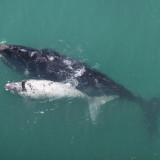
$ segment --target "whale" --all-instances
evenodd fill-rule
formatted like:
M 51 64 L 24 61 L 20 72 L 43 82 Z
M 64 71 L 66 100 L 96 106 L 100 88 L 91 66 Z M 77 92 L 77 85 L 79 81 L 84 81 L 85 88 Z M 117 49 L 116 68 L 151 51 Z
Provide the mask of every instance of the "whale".
M 73 98 L 76 97 L 84 98 L 86 97 L 85 94 L 84 94 L 69 84 L 67 84 L 59 82 L 55 82 L 47 80 L 39 80 L 29 79 L 31 80 L 26 80 L 19 82 L 6 83 L 5 88 L 6 90 L 11 92 L 11 93 L 20 95 L 20 96 L 32 99 L 47 99 L 51 100 L 58 99 L 64 97 L 70 98 L 73 97 Z
M 86 64 L 82 62 L 66 56 L 58 54 L 58 52 L 47 49 L 38 50 L 26 47 L 13 45 L 1 45 L 0 47 L 1 55 L 1 59 L 9 66 L 20 73 L 25 75 L 30 78 L 35 79 L 42 79 L 51 80 L 59 82 L 69 82 L 82 92 L 90 96 L 111 95 L 118 95 L 122 98 L 134 100 L 135 96 L 128 90 L 123 87 L 122 85 L 118 84 L 110 78 L 103 74 L 90 67 Z
M 109 101 L 113 100 L 114 99 L 119 97 L 117 96 L 111 96 L 93 97 L 95 98 L 90 97 L 78 90 L 69 83 L 56 82 L 48 80 L 41 80 L 32 79 L 28 80 L 24 80 L 20 82 L 17 82 L 7 83 L 5 86 L 6 91 L 8 91 L 14 94 L 17 94 L 25 98 L 37 100 L 47 100 L 51 101 L 56 100 L 62 98 L 81 98 L 87 101 L 89 105 L 89 111 L 92 122 L 95 122 L 96 118 L 98 114 L 98 108 L 102 105 Z
M 31 79 L 35 79 L 39 80 L 41 79 L 53 81 L 58 82 L 69 83 L 82 93 L 90 97 L 116 96 L 123 100 L 132 101 L 138 104 L 141 108 L 145 118 L 149 132 L 151 135 L 156 132 L 158 132 L 158 124 L 157 122 L 160 109 L 160 101 L 159 97 L 148 100 L 134 94 L 129 90 L 122 85 L 118 83 L 108 76 L 102 73 L 91 67 L 87 64 L 83 62 L 67 56 L 63 55 L 56 51 L 49 49 L 36 49 L 28 47 L 10 44 L 2 44 L 0 47 L 1 58 L 7 65 L 26 77 Z

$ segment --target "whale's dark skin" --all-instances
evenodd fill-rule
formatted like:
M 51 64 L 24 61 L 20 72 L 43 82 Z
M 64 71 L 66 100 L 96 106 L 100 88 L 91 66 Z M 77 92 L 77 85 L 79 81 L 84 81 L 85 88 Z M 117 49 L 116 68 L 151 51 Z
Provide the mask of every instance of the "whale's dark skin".
M 141 106 L 142 110 L 144 113 L 146 120 L 148 124 L 148 128 L 151 133 L 157 130 L 157 118 L 160 110 L 159 103 L 160 105 L 159 99 L 153 99 L 150 101 L 145 100 L 140 97 L 136 96 L 131 92 L 121 85 L 117 83 L 107 76 L 90 67 L 86 64 L 82 62 L 76 60 L 59 54 L 58 52 L 46 49 L 38 50 L 27 47 L 14 45 L 1 45 L 0 50 L 2 55 L 2 59 L 10 66 L 14 68 L 19 72 L 24 73 L 26 70 L 29 78 L 45 79 L 50 80 L 61 82 L 75 81 L 78 82 L 76 86 L 77 89 L 89 96 L 115 95 L 119 95 L 119 98 L 128 100 L 133 101 L 137 103 Z

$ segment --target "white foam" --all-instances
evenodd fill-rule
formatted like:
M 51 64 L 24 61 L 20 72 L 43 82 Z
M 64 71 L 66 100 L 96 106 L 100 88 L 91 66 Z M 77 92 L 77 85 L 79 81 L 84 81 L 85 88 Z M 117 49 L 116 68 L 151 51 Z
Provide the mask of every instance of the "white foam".
M 63 60 L 63 63 L 67 65 L 69 69 L 73 69 L 72 66 L 72 62 L 68 60 Z
M 73 79 L 68 79 L 64 82 L 69 86 L 71 86 L 75 88 L 77 85 L 78 87 L 78 81 L 76 79 L 72 78 Z
M 77 69 L 75 72 L 74 77 L 78 77 L 82 76 L 85 71 L 86 71 L 85 68 L 85 67 L 80 68 L 82 69 Z
M 44 114 L 45 112 L 44 111 L 40 111 L 40 114 Z
M 54 57 L 52 56 L 47 56 L 47 58 L 51 61 L 55 60 L 54 59 Z
M 67 60 L 63 60 L 64 63 L 68 65 L 71 65 L 73 63 L 71 61 Z
M 8 41 L 0 41 L 0 44 L 4 44 Z

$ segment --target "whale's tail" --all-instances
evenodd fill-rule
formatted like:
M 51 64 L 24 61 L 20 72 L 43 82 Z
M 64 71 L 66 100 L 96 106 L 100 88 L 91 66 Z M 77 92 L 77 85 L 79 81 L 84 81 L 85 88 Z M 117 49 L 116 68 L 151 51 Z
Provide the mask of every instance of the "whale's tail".
M 155 138 L 158 134 L 158 120 L 160 109 L 160 98 L 153 98 L 150 100 L 146 100 L 140 97 L 134 95 L 133 93 L 126 89 L 122 86 L 121 87 L 120 98 L 127 100 L 132 101 L 138 104 L 141 108 L 143 112 L 147 126 L 148 132 L 149 132 L 149 136 L 151 139 Z
M 152 99 L 148 101 L 146 100 L 140 100 L 139 103 L 141 107 L 144 114 L 146 123 L 147 125 L 147 129 L 149 133 L 149 137 L 152 139 L 156 138 L 156 137 L 158 134 L 158 119 L 160 111 L 160 98 L 152 98 Z

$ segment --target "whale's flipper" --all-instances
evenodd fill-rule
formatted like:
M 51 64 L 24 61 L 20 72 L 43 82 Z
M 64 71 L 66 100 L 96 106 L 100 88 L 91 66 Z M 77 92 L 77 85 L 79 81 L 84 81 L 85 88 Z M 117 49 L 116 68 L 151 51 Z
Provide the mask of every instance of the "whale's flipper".
M 100 107 L 104 104 L 108 102 L 117 98 L 119 98 L 119 96 L 115 95 L 111 95 L 113 96 L 108 96 L 94 97 L 95 98 L 88 97 L 89 108 L 89 112 L 92 122 L 95 122 L 98 114 L 99 112 Z

